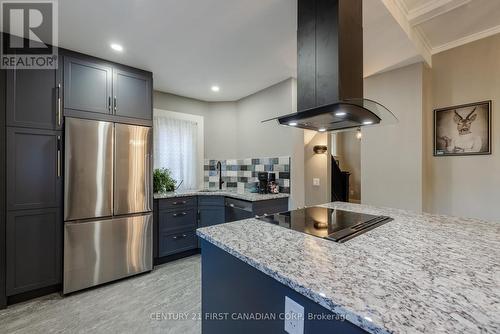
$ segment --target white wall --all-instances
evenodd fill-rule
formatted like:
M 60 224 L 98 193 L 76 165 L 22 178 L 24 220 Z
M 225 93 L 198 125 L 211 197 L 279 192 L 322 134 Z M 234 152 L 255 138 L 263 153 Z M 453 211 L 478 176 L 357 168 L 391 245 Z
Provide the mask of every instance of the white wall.
M 361 144 L 361 202 L 366 204 L 422 211 L 422 177 L 423 173 L 422 164 L 422 130 L 422 106 L 423 64 L 413 65 L 365 78 L 364 83 L 364 97 L 380 102 L 391 110 L 399 120 L 397 124 L 391 125 L 368 127 L 363 128 L 363 138 Z
M 205 120 L 205 158 L 216 159 L 231 159 L 259 157 L 291 156 L 291 195 L 290 204 L 292 208 L 304 205 L 304 132 L 299 129 L 289 128 L 280 126 L 274 121 L 265 124 L 260 121 L 296 111 L 296 79 L 289 79 L 235 102 L 223 102 L 211 103 L 178 96 L 161 92 L 154 92 L 154 107 L 157 108 L 198 115 L 202 115 Z

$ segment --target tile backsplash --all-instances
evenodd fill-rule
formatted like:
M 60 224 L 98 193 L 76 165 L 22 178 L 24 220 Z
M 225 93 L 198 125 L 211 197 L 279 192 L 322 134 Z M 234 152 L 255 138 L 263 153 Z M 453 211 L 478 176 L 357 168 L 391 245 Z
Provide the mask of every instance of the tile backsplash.
M 254 158 L 242 159 L 214 160 L 206 159 L 204 162 L 204 178 L 205 188 L 209 188 L 214 189 L 218 188 L 218 172 L 216 168 L 217 162 L 220 161 L 222 165 L 222 178 L 224 182 L 223 189 L 232 190 L 237 190 L 238 186 L 245 188 L 245 191 L 250 191 L 256 187 L 258 183 L 257 172 L 275 172 L 276 180 L 278 184 L 280 193 L 290 193 L 290 157 L 276 157 L 274 158 Z

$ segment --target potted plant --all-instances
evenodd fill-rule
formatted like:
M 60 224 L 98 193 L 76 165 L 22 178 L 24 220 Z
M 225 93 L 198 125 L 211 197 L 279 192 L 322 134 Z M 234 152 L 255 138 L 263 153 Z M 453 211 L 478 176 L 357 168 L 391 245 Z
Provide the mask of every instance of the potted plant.
M 154 170 L 153 177 L 153 187 L 155 193 L 161 193 L 174 191 L 176 186 L 177 181 L 173 179 L 171 175 L 171 171 L 167 168 L 159 168 Z

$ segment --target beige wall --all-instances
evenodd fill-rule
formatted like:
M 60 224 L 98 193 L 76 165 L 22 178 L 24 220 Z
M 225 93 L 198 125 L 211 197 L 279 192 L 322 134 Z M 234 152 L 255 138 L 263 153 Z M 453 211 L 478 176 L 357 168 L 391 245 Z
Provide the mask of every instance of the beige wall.
M 292 208 L 304 206 L 304 131 L 297 129 L 278 126 L 276 122 L 262 123 L 260 121 L 296 111 L 296 79 L 288 79 L 235 102 L 227 102 L 211 103 L 187 98 L 161 92 L 154 92 L 154 108 L 162 109 L 205 116 L 205 157 L 212 159 L 232 159 L 255 157 L 291 156 L 291 195 L 290 204 Z
M 330 177 L 331 173 L 330 158 L 330 135 L 326 133 L 319 133 L 314 131 L 304 130 L 304 137 L 303 145 L 304 155 L 304 181 L 305 203 L 308 206 L 322 204 L 331 202 L 331 181 Z M 328 152 L 324 154 L 318 154 L 314 153 L 313 149 L 315 145 L 325 145 L 329 147 Z M 319 186 L 313 185 L 313 178 L 318 178 L 320 182 Z
M 444 107 L 493 99 L 492 122 L 492 156 L 436 157 L 431 157 L 428 164 L 430 181 L 429 198 L 429 210 L 433 212 L 468 217 L 476 217 L 491 220 L 500 220 L 500 161 L 499 148 L 500 126 L 497 111 L 497 104 L 500 98 L 500 34 L 492 36 L 433 56 L 432 81 L 432 103 L 434 108 Z M 432 127 L 432 109 L 426 110 L 427 122 Z M 432 151 L 432 140 L 426 147 Z
M 423 85 L 423 75 L 424 69 L 422 64 L 416 64 L 366 78 L 364 82 L 364 97 L 380 102 L 391 110 L 399 120 L 397 124 L 391 125 L 368 127 L 363 128 L 363 138 L 361 142 L 361 202 L 366 204 L 421 211 L 423 206 L 422 199 L 423 156 L 422 149 L 423 127 L 422 123 Z
M 353 202 L 359 202 L 361 199 L 361 141 L 356 138 L 356 131 L 340 132 L 336 136 L 336 142 L 337 150 L 336 154 L 342 171 L 347 171 L 351 173 L 349 181 L 350 183 L 350 189 L 349 200 Z

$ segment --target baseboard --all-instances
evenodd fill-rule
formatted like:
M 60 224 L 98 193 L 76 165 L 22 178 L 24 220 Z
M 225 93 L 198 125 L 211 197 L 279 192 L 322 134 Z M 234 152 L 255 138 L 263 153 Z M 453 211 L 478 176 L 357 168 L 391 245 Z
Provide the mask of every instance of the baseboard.
M 21 293 L 7 297 L 7 305 L 10 305 L 26 301 L 32 299 L 40 297 L 46 295 L 62 291 L 62 285 L 60 284 L 56 284 L 58 285 L 55 285 L 38 289 Z
M 166 263 L 173 261 L 200 253 L 202 251 L 198 248 L 196 249 L 190 250 L 175 254 L 167 256 L 154 259 L 154 266 L 160 265 Z

